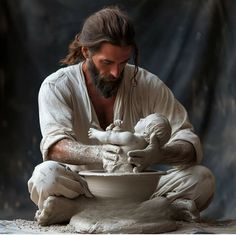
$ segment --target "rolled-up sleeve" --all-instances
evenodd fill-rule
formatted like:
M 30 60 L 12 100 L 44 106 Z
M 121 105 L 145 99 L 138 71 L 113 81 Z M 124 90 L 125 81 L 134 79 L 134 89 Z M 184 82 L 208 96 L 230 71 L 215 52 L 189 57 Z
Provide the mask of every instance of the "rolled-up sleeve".
M 45 80 L 41 86 L 39 93 L 38 99 L 39 107 L 39 115 L 41 132 L 43 137 L 41 141 L 40 147 L 42 154 L 44 160 L 47 160 L 48 151 L 49 147 L 58 141 L 65 138 L 75 140 L 75 135 L 73 131 L 72 109 L 72 105 L 70 99 L 70 94 L 68 86 L 67 87 L 63 81 L 65 76 L 61 75 L 60 79 L 56 80 L 56 82 L 52 82 Z M 55 74 L 52 76 L 56 76 Z

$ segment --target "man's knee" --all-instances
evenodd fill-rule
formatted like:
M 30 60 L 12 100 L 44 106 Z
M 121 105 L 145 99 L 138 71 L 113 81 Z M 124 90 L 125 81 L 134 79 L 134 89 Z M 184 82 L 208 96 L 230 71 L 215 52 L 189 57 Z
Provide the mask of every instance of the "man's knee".
M 50 185 L 57 180 L 56 179 L 60 173 L 60 168 L 64 168 L 64 166 L 57 162 L 53 161 L 46 161 L 36 166 L 32 175 L 28 182 L 29 191 L 31 191 L 31 187 L 35 184 L 36 184 L 41 187 L 42 186 L 46 187 L 48 191 L 51 186 L 53 185 Z
M 56 185 L 57 178 L 60 174 L 60 171 L 63 171 L 65 167 L 61 164 L 57 162 L 51 161 L 46 161 L 36 166 L 32 175 L 28 182 L 28 188 L 31 198 L 34 203 L 38 205 L 44 201 L 48 196 L 54 193 Z
M 213 184 L 215 183 L 215 179 L 213 174 L 212 173 L 207 167 L 200 165 L 195 165 L 197 166 L 193 166 L 187 169 L 186 170 L 187 175 L 189 172 L 192 176 L 193 177 L 198 181 L 202 182 L 203 181 L 208 181 Z
M 196 179 L 197 183 L 196 188 L 195 186 L 196 195 L 198 194 L 197 199 L 196 197 L 195 202 L 197 206 L 200 211 L 205 209 L 209 205 L 213 198 L 215 190 L 215 178 L 212 172 L 207 168 L 203 166 L 198 165 L 193 167 L 190 169 L 192 172 L 193 177 Z
M 173 201 L 180 198 L 193 200 L 196 204 L 197 208 L 201 211 L 207 207 L 211 201 L 213 197 L 215 189 L 215 179 L 213 175 L 209 169 L 205 167 L 200 165 L 196 165 L 182 170 L 174 169 L 170 170 L 167 175 L 165 175 L 161 178 L 158 186 L 157 191 L 153 196 L 166 196 L 169 200 Z

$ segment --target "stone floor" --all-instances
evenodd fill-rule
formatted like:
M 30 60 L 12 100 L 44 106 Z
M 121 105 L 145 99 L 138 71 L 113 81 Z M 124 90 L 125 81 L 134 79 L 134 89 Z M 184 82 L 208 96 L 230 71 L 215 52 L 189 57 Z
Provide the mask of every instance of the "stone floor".
M 56 225 L 44 227 L 38 225 L 37 222 L 27 220 L 17 219 L 15 220 L 0 220 L 0 234 L 23 234 L 21 233 L 28 234 L 51 234 L 56 233 L 71 234 L 75 233 L 74 229 L 68 225 Z M 200 223 L 194 223 L 178 222 L 177 225 L 178 229 L 172 232 L 168 232 L 168 234 L 208 234 L 206 233 L 215 234 L 236 234 L 236 220 L 215 221 L 211 221 L 203 221 Z

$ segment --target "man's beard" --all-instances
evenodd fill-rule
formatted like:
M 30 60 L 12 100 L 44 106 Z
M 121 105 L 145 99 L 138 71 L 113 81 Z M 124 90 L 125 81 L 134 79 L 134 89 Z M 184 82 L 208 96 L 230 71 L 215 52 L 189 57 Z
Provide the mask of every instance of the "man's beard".
M 89 59 L 87 62 L 88 70 L 93 82 L 95 86 L 101 93 L 105 98 L 109 98 L 115 95 L 116 95 L 118 89 L 123 78 L 123 70 L 121 74 L 118 78 L 113 77 L 112 75 L 106 76 L 101 76 L 92 59 Z

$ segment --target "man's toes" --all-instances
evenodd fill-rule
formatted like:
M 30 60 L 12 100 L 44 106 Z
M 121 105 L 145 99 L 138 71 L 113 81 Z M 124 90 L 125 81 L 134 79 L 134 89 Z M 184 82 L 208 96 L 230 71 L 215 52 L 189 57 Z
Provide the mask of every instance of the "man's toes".
M 40 217 L 41 211 L 42 210 L 37 210 L 34 217 L 35 220 L 38 220 L 39 215 Z
M 44 226 L 48 225 L 49 221 L 54 209 L 53 210 L 55 202 L 55 197 L 51 196 L 49 196 L 45 201 L 43 206 L 43 210 L 41 211 L 38 210 L 36 213 L 35 217 L 37 221 L 40 225 Z

